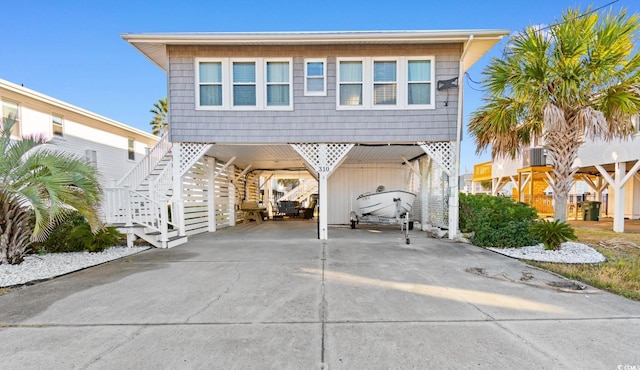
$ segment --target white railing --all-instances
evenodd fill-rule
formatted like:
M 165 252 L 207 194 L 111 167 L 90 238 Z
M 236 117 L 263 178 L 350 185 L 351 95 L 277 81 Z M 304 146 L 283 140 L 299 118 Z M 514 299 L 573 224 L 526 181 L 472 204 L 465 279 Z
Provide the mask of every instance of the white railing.
M 167 153 L 171 150 L 172 144 L 168 139 L 168 135 L 166 133 L 156 144 L 153 148 L 151 148 L 146 156 L 139 162 L 120 180 L 116 184 L 116 186 L 126 186 L 134 189 L 140 185 L 149 175 L 151 172 Z
M 174 223 L 169 222 L 168 211 L 169 202 L 163 201 L 156 201 L 144 195 L 127 188 L 104 188 L 105 212 L 107 219 L 107 223 L 114 224 L 124 224 L 124 226 L 140 225 L 154 231 L 160 232 L 161 236 L 160 241 L 166 242 L 168 239 L 168 226 Z
M 290 200 L 298 201 L 318 190 L 318 185 L 317 181 L 307 180 L 302 183 L 285 194 L 276 201 Z
M 169 161 L 165 167 L 149 184 L 149 193 L 152 198 L 156 200 L 165 199 L 167 198 L 167 193 L 171 188 L 173 184 L 173 161 Z

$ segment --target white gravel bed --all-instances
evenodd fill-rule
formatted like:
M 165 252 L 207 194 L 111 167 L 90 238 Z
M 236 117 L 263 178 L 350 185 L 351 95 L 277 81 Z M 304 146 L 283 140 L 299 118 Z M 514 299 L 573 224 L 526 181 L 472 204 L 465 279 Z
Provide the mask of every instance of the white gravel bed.
M 26 256 L 23 262 L 17 265 L 0 265 L 0 287 L 4 287 L 23 284 L 36 280 L 47 279 L 92 266 L 133 254 L 149 249 L 149 247 L 112 247 L 101 252 L 54 253 L 43 255 L 30 255 Z
M 607 260 L 601 253 L 585 244 L 572 242 L 564 242 L 559 251 L 545 250 L 542 243 L 538 245 L 518 248 L 486 248 L 495 252 L 515 258 L 543 262 L 570 263 L 580 264 L 583 263 L 599 263 Z

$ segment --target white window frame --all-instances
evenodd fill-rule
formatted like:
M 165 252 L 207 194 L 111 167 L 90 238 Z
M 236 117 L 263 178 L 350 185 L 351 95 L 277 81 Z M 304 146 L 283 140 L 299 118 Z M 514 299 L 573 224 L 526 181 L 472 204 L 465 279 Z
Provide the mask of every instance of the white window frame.
M 338 109 L 355 110 L 363 109 L 367 108 L 367 102 L 371 100 L 371 95 L 372 93 L 371 88 L 367 88 L 367 76 L 371 75 L 370 71 L 367 71 L 367 68 L 370 68 L 370 64 L 366 63 L 366 58 L 356 58 L 348 57 L 346 58 L 336 58 L 336 105 Z M 340 88 L 342 83 L 340 73 L 340 62 L 362 62 L 362 105 L 340 105 L 341 97 L 341 90 Z M 345 84 L 356 84 L 353 82 L 345 82 Z
M 229 84 L 229 80 L 230 74 L 225 72 L 229 69 L 228 62 L 228 58 L 227 60 L 219 58 L 197 58 L 195 62 L 195 99 L 196 109 L 209 110 L 217 110 L 224 109 L 225 104 L 227 104 L 228 97 L 225 93 L 225 87 Z M 200 86 L 202 85 L 200 82 L 200 63 L 221 63 L 222 72 L 222 105 L 200 105 Z M 205 83 L 204 85 L 209 85 Z
M 371 92 L 371 107 L 378 109 L 396 109 L 402 105 L 401 103 L 402 97 L 401 92 L 402 80 L 401 76 L 402 64 L 399 58 L 395 58 L 377 57 L 375 58 L 370 58 L 371 84 L 370 88 Z M 376 84 L 387 84 L 387 82 L 375 82 L 375 62 L 396 62 L 396 81 L 394 82 L 396 86 L 396 104 L 375 104 L 375 95 L 374 88 Z
M 131 137 L 127 137 L 127 160 L 130 161 L 135 162 L 136 153 L 135 151 L 136 143 L 135 138 Z
M 4 104 L 12 104 L 16 106 L 16 113 L 17 117 L 15 117 L 16 122 L 15 122 L 11 132 L 11 136 L 16 137 L 21 137 L 22 133 L 22 116 L 21 105 L 17 102 L 11 100 L 5 99 L 0 99 L 0 120 L 5 120 L 3 119 L 8 118 L 8 114 L 5 114 L 4 109 Z
M 293 110 L 293 58 L 195 58 L 194 62 L 195 78 L 195 104 L 196 110 L 222 110 L 245 111 L 272 110 Z M 237 106 L 233 105 L 233 62 L 251 62 L 255 63 L 256 72 L 256 106 Z M 289 105 L 268 106 L 266 101 L 267 97 L 267 91 L 266 74 L 267 62 L 288 62 L 289 66 Z M 199 65 L 204 62 L 222 62 L 222 105 L 218 106 L 200 105 L 200 86 Z
M 263 95 L 261 100 L 262 104 L 262 109 L 271 110 L 293 110 L 293 60 L 292 58 L 259 58 L 262 62 L 263 67 L 262 69 L 261 82 L 258 86 L 262 85 L 263 89 Z M 269 106 L 267 100 L 267 62 L 288 62 L 289 67 L 288 70 L 289 104 L 287 105 L 277 105 Z
M 435 87 L 435 56 L 403 56 L 401 57 L 354 57 L 336 58 L 336 109 L 339 110 L 396 110 L 400 109 L 404 110 L 421 109 L 435 109 L 436 90 Z M 358 61 L 362 62 L 363 74 L 363 104 L 358 106 L 346 105 L 340 105 L 340 62 L 344 61 Z M 431 104 L 408 104 L 408 61 L 429 60 L 431 63 L 430 88 Z M 374 104 L 374 61 L 396 61 L 396 72 L 397 96 L 395 105 L 378 105 Z
M 404 94 L 404 103 L 407 109 L 435 109 L 436 90 L 435 71 L 435 57 L 431 56 L 419 56 L 415 57 L 404 57 L 405 61 L 403 63 L 405 69 L 403 73 L 404 73 L 404 78 L 405 80 L 403 85 L 406 90 Z M 409 104 L 408 87 L 410 82 L 408 80 L 408 66 L 410 61 L 424 61 L 429 59 L 431 67 L 430 81 L 414 81 L 411 83 L 423 83 L 427 82 L 430 83 L 430 104 Z
M 327 58 L 304 58 L 304 96 L 327 96 Z M 308 91 L 307 83 L 309 78 L 318 79 L 321 77 L 315 76 L 308 76 L 308 71 L 307 67 L 308 63 L 323 63 L 323 71 L 322 75 L 323 83 L 323 91 Z
M 52 112 L 51 117 L 51 128 L 52 132 L 51 133 L 51 137 L 56 137 L 60 138 L 64 137 L 64 117 L 61 115 Z M 60 134 L 56 134 L 54 127 L 56 126 L 60 127 Z M 55 119 L 55 118 L 59 118 L 60 120 L 60 125 L 56 124 Z

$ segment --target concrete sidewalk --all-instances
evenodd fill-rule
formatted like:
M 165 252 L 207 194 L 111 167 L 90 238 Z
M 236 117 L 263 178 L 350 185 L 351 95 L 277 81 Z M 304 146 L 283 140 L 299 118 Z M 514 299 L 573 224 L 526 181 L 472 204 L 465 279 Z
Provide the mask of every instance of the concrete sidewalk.
M 589 288 L 587 293 L 567 293 L 550 288 L 544 283 L 564 281 L 560 278 L 495 253 L 461 243 L 432 239 L 415 230 L 408 246 L 399 231 L 391 228 L 331 228 L 328 242 L 316 241 L 315 223 L 300 221 L 241 225 L 211 234 L 192 237 L 188 244 L 168 250 L 151 250 L 0 296 L 0 368 L 15 369 L 232 369 L 236 368 L 319 369 L 425 369 L 430 368 L 617 369 L 619 365 L 640 367 L 640 303 Z

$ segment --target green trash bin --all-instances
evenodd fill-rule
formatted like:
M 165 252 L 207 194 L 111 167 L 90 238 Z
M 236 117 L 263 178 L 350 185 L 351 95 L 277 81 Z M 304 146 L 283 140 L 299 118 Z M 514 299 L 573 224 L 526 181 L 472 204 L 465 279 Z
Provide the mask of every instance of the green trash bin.
M 599 219 L 601 202 L 595 201 L 585 201 L 581 203 L 583 215 L 583 221 L 598 221 Z

